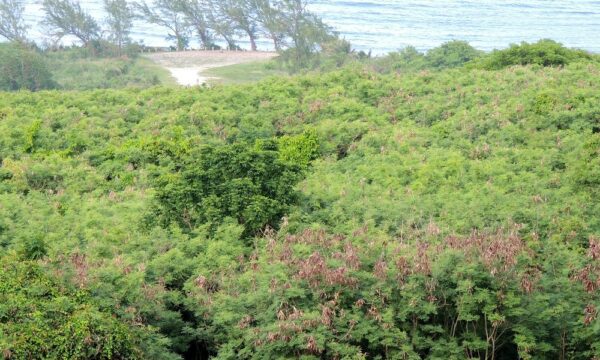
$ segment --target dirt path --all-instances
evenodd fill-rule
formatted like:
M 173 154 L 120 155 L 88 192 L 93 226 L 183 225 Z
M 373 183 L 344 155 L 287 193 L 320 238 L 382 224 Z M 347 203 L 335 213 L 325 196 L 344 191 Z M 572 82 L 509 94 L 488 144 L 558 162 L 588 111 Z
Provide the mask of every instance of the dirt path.
M 172 75 L 180 85 L 187 86 L 192 86 L 201 85 L 209 80 L 217 78 L 204 76 L 203 77 L 202 72 L 208 69 L 243 63 L 266 60 L 276 57 L 278 53 L 270 52 L 205 51 L 185 51 L 183 52 L 166 52 L 162 53 L 146 54 L 146 57 L 170 71 Z

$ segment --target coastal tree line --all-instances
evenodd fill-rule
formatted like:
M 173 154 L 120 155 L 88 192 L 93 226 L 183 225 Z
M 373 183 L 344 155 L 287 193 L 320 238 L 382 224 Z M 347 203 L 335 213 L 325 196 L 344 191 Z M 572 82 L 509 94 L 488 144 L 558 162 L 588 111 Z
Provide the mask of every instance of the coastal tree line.
M 107 42 L 117 47 L 119 55 L 125 46 L 132 43 L 131 34 L 135 19 L 164 28 L 167 34 L 166 38 L 174 42 L 172 48 L 180 51 L 189 48 L 190 42 L 195 39 L 202 49 L 221 49 L 240 50 L 239 42 L 246 38 L 252 51 L 258 51 L 257 40 L 262 39 L 269 39 L 276 51 L 289 53 L 288 57 L 297 67 L 322 48 L 323 44 L 337 40 L 336 34 L 316 15 L 307 9 L 308 0 L 157 0 L 150 3 L 144 0 L 137 2 L 122 0 L 103 0 L 103 8 L 106 14 L 105 19 L 97 19 L 83 9 L 79 0 L 43 0 L 42 5 L 44 16 L 41 25 L 55 43 L 68 36 L 74 37 L 85 47 Z M 27 32 L 29 28 L 24 19 L 25 2 L 21 0 L 0 0 L 0 36 L 10 41 L 21 43 L 29 43 Z

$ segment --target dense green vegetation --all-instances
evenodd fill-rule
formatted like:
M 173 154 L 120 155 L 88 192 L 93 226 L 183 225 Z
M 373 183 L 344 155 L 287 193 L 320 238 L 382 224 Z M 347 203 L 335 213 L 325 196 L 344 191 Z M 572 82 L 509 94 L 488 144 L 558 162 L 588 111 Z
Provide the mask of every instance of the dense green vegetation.
M 134 53 L 129 56 L 115 57 L 98 54 L 90 54 L 89 49 L 77 48 L 63 49 L 59 51 L 41 51 L 26 45 L 10 43 L 0 43 L 0 91 L 11 91 L 24 90 L 37 91 L 45 89 L 84 90 L 110 88 L 122 88 L 133 87 L 144 88 L 156 85 L 174 85 L 174 81 L 167 70 Z
M 542 54 L 562 54 L 559 61 L 538 61 L 539 48 L 554 47 L 547 42 L 517 45 L 485 56 L 457 41 L 423 55 L 409 50 L 362 65 L 362 60 L 336 71 L 285 78 L 272 78 L 256 84 L 185 89 L 165 88 L 1 93 L 0 100 L 0 345 L 4 358 L 95 359 L 252 359 L 275 358 L 332 359 L 547 359 L 588 359 L 600 356 L 600 169 L 600 64 L 596 57 L 563 48 Z
M 47 60 L 51 66 L 53 79 L 58 85 L 60 89 L 69 90 L 82 90 L 135 87 L 142 88 L 158 85 L 174 85 L 175 83 L 168 71 L 142 56 L 135 54 L 120 57 L 100 56 L 93 56 L 85 53 L 84 49 L 71 49 L 45 53 Z
M 563 66 L 575 62 L 600 62 L 598 55 L 593 55 L 582 50 L 566 48 L 562 44 L 547 39 L 532 43 L 523 42 L 519 44 L 511 44 L 507 49 L 495 50 L 488 54 L 477 50 L 464 41 L 450 41 L 423 53 L 410 46 L 401 50 L 373 60 L 367 58 L 367 63 L 372 65 L 378 72 L 399 72 L 453 68 L 466 66 L 472 69 L 499 70 L 511 66 L 520 65 Z
M 86 290 L 78 289 L 74 284 L 62 283 L 55 277 L 46 275 L 37 263 L 28 261 L 14 262 L 3 259 L 1 263 L 0 280 L 0 332 L 5 358 L 23 359 L 32 358 L 88 358 L 101 359 L 132 358 L 142 354 L 135 352 L 134 344 L 137 340 L 133 337 L 146 336 L 133 327 L 129 327 L 111 316 L 110 312 L 103 312 L 89 303 L 89 295 Z
M 24 89 L 34 91 L 38 90 L 55 88 L 56 84 L 54 81 L 48 64 L 44 57 L 33 50 L 19 44 L 4 44 L 0 43 L 0 91 L 14 91 Z
M 293 163 L 286 163 L 280 159 L 280 154 L 268 145 L 262 145 L 257 149 L 253 149 L 244 144 L 229 146 L 205 147 L 190 154 L 177 165 L 177 174 L 169 173 L 160 177 L 155 184 L 156 191 L 156 203 L 149 220 L 153 223 L 161 223 L 165 228 L 174 223 L 185 229 L 191 231 L 200 225 L 209 224 L 214 228 L 226 219 L 231 218 L 244 228 L 244 236 L 256 235 L 267 226 L 275 227 L 289 209 L 289 205 L 293 204 L 296 196 L 294 189 L 300 168 Z
M 479 66 L 485 69 L 492 70 L 502 69 L 502 68 L 513 65 L 526 65 L 535 64 L 543 66 L 562 66 L 578 60 L 589 60 L 593 58 L 592 55 L 582 50 L 569 49 L 554 41 L 550 40 L 541 40 L 536 43 L 531 44 L 524 42 L 518 45 L 513 43 L 508 49 L 495 51 L 481 62 Z
M 267 62 L 258 62 L 233 65 L 205 70 L 202 75 L 219 78 L 209 81 L 214 84 L 238 84 L 258 81 L 271 76 L 283 76 L 290 73 L 325 72 L 334 70 L 346 66 L 366 66 L 380 73 L 409 72 L 439 70 L 466 66 L 472 69 L 498 70 L 506 67 L 518 65 L 562 66 L 575 62 L 596 62 L 600 61 L 599 57 L 580 50 L 567 48 L 558 43 L 551 40 L 541 40 L 535 43 L 512 44 L 509 48 L 486 53 L 476 49 L 464 41 L 450 41 L 423 53 L 410 46 L 396 52 L 390 53 L 385 56 L 373 57 L 369 54 L 354 51 L 349 43 L 342 41 L 332 41 L 300 69 L 295 69 L 285 66 L 286 56 L 282 56 Z

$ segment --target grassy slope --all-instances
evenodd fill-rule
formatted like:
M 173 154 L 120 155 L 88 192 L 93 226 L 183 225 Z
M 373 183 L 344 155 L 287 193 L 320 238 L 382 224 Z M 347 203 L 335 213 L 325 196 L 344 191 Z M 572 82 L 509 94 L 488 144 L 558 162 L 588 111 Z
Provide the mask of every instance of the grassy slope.
M 88 58 L 79 58 L 68 52 L 49 53 L 48 59 L 54 79 L 64 90 L 82 90 L 108 88 L 143 87 L 158 85 L 177 85 L 167 70 L 142 57 L 130 58 L 102 58 L 98 59 Z
M 247 63 L 214 68 L 206 70 L 201 73 L 202 76 L 213 77 L 218 78 L 209 81 L 213 84 L 238 84 L 256 82 L 268 77 L 275 76 L 281 77 L 284 76 L 288 76 L 286 72 L 276 69 L 271 61 L 259 61 L 255 62 Z

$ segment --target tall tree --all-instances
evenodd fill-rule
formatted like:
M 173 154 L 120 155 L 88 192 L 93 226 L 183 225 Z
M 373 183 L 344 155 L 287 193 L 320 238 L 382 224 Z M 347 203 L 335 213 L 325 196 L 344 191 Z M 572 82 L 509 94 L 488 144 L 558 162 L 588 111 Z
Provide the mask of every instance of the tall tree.
M 276 51 L 280 51 L 282 48 L 282 42 L 285 36 L 286 27 L 284 16 L 284 14 L 281 9 L 281 2 L 276 0 L 251 0 L 251 5 L 254 9 L 256 20 L 259 24 L 262 31 L 272 42 Z
M 167 0 L 156 0 L 150 7 L 145 1 L 135 4 L 141 15 L 141 18 L 152 24 L 158 25 L 168 29 L 172 32 L 168 36 L 169 39 L 175 39 L 177 46 L 177 50 L 181 51 L 185 49 L 189 41 L 188 29 L 189 29 L 184 16 L 177 1 Z
M 255 9 L 252 5 L 252 0 L 219 0 L 221 10 L 224 16 L 230 20 L 234 25 L 235 28 L 247 35 L 251 46 L 251 51 L 257 51 L 257 46 L 256 42 L 258 35 L 258 25 L 256 19 Z
M 22 42 L 26 42 L 26 33 L 27 27 L 24 23 L 23 15 L 24 9 L 24 2 L 21 0 L 0 0 L 0 35 L 10 41 Z
M 291 58 L 292 66 L 296 69 L 307 66 L 310 59 L 320 50 L 320 46 L 324 43 L 336 39 L 336 36 L 331 29 L 316 15 L 307 10 L 308 0 L 281 0 L 281 7 L 285 24 L 287 24 L 286 35 L 287 46 L 291 51 Z
M 216 35 L 224 39 L 227 44 L 227 48 L 231 50 L 238 48 L 235 39 L 237 30 L 236 25 L 227 14 L 225 10 L 226 8 L 221 0 L 209 0 L 209 6 L 207 10 L 207 19 L 210 27 Z
M 119 48 L 119 52 L 121 52 L 123 45 L 129 41 L 129 37 L 133 24 L 133 20 L 135 16 L 133 10 L 126 0 L 104 0 L 104 8 L 107 14 L 106 22 L 109 28 L 111 41 L 112 39 Z
M 210 48 L 213 44 L 213 39 L 210 27 L 209 14 L 210 2 L 207 0 L 179 0 L 178 4 L 180 11 L 184 14 L 186 22 L 193 28 L 197 35 L 200 43 L 203 48 Z
M 44 24 L 50 28 L 52 36 L 59 40 L 68 35 L 74 36 L 78 39 L 86 46 L 92 41 L 100 38 L 100 27 L 94 18 L 83 10 L 79 1 L 73 0 L 43 0 L 43 10 L 45 13 Z

